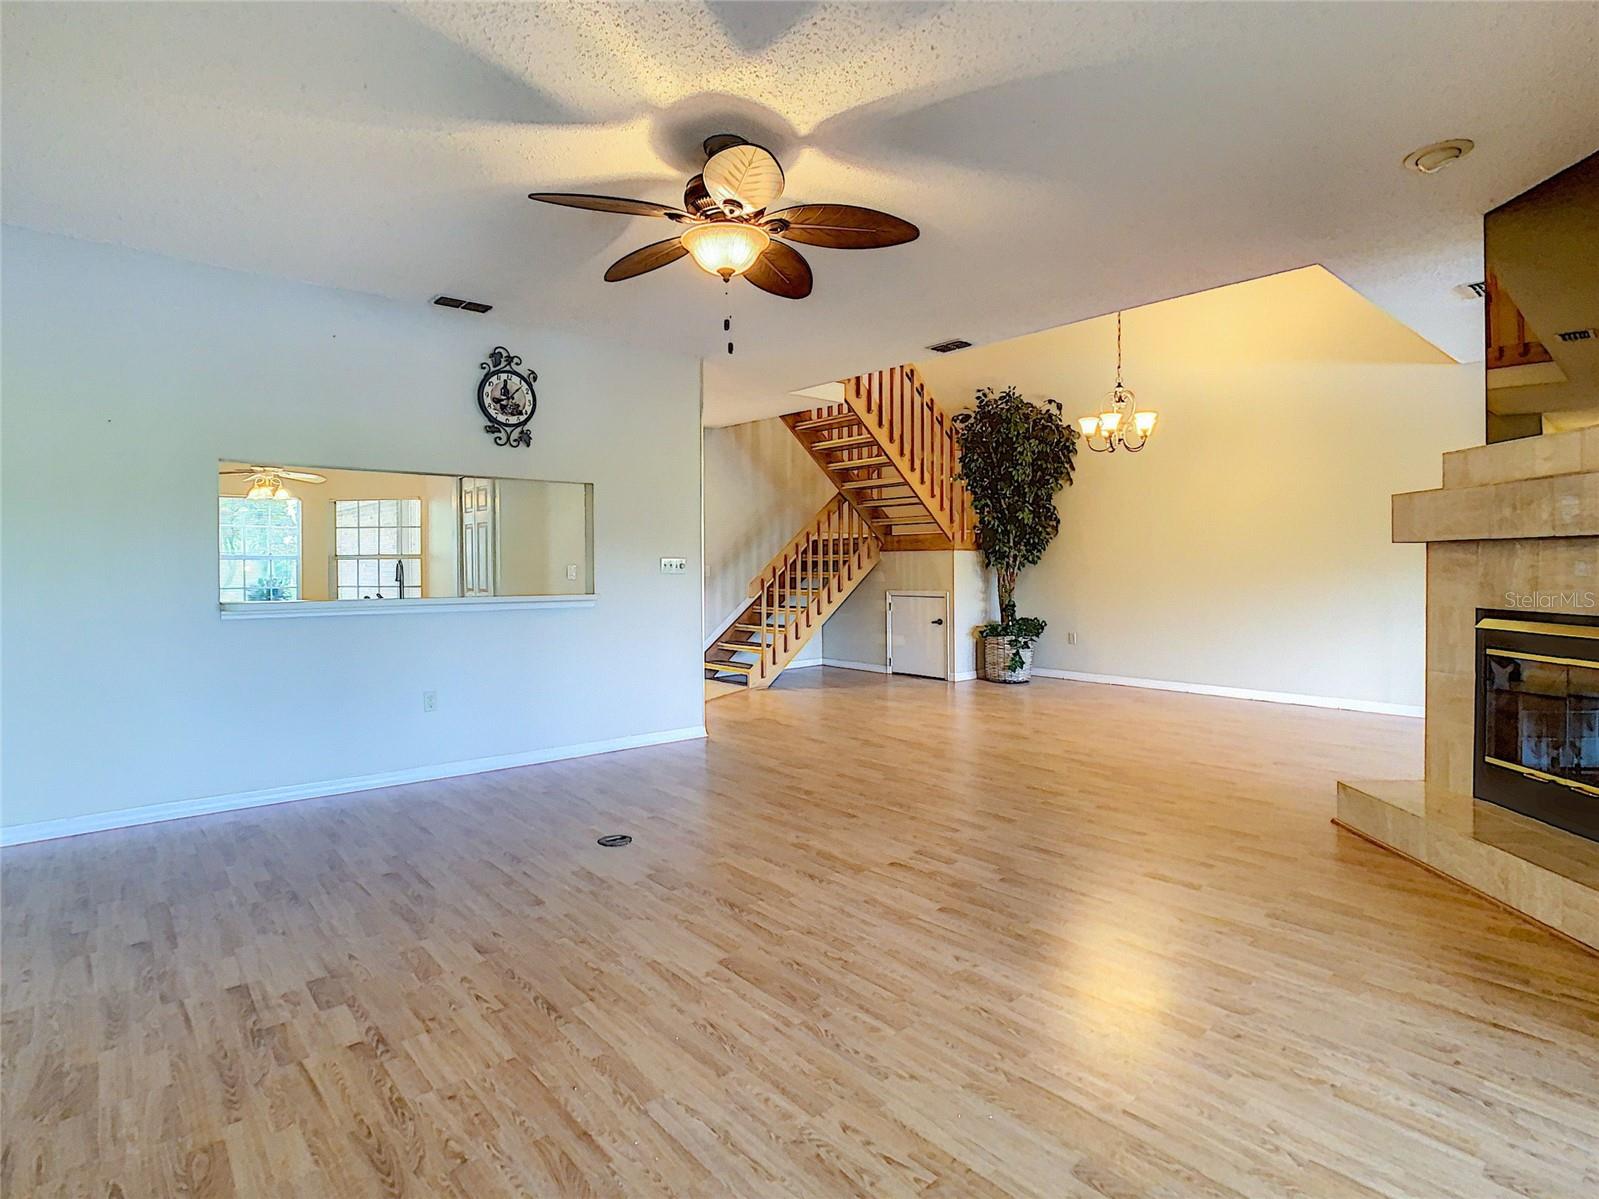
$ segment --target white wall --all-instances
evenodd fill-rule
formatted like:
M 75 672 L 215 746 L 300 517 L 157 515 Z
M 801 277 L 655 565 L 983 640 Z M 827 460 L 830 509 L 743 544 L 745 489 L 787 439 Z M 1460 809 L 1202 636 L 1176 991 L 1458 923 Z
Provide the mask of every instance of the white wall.
M 502 480 L 497 489 L 497 542 L 496 579 L 497 595 L 540 595 L 585 594 L 589 589 L 587 508 L 589 501 L 584 488 L 568 484 Z M 571 567 L 576 578 L 567 578 Z
M 953 593 L 953 554 L 947 551 L 883 552 L 876 568 L 860 582 L 844 603 L 827 620 L 821 633 L 822 655 L 826 661 L 884 668 L 887 656 L 886 613 L 888 591 L 912 591 Z
M 7 228 L 3 235 L 3 633 L 2 821 L 9 827 L 151 805 L 550 751 L 576 745 L 692 730 L 701 724 L 699 546 L 699 373 L 696 361 L 441 310 L 258 278 Z M 216 591 L 216 468 L 219 458 L 594 482 L 597 605 L 587 609 L 449 613 L 407 611 L 335 619 L 219 620 Z M 479 363 L 496 343 L 508 345 L 540 373 L 532 449 L 495 448 L 474 405 Z M 661 576 L 660 556 L 688 558 L 688 576 Z M 422 690 L 438 691 L 438 711 L 423 713 Z M 263 692 L 293 701 L 259 707 Z
M 953 668 L 957 680 L 978 675 L 976 627 L 999 619 L 997 591 L 992 574 L 985 569 L 980 551 L 957 551 L 952 554 L 953 604 L 952 608 Z
M 776 418 L 704 430 L 705 513 L 704 638 L 710 638 L 747 602 L 749 581 L 835 493 L 824 474 L 782 422 Z M 795 659 L 803 664 L 820 656 L 819 637 Z
M 1125 370 L 1142 406 L 1159 410 L 1162 427 L 1147 449 L 1135 455 L 1081 453 L 1076 485 L 1058 496 L 1064 530 L 1039 565 L 1022 574 L 1018 608 L 1051 624 L 1034 658 L 1040 668 L 1321 697 L 1420 709 L 1424 688 L 1424 550 L 1390 542 L 1390 494 L 1439 486 L 1442 452 L 1481 442 L 1483 366 L 1456 364 L 1318 267 L 1131 310 L 1125 317 Z M 1096 410 L 1114 373 L 1114 317 L 1105 317 L 919 364 L 939 401 L 951 410 L 969 406 L 975 386 L 1014 383 L 1029 397 L 1062 399 L 1068 418 Z

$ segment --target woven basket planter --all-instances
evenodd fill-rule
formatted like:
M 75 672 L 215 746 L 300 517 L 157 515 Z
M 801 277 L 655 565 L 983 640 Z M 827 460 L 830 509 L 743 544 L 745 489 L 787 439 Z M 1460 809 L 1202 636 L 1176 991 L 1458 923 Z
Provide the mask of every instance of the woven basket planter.
M 990 681 L 1005 683 L 1026 683 L 1030 681 L 1033 655 L 1033 649 L 1029 647 L 1019 650 L 1022 663 L 1019 670 L 1010 669 L 1013 650 L 1011 638 L 1002 637 L 982 637 L 984 666 L 983 677 Z

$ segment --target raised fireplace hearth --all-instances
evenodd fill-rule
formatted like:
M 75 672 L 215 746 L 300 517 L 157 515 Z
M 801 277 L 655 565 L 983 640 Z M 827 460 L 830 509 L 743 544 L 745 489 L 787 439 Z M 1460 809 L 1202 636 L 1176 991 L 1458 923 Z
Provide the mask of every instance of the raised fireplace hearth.
M 1344 781 L 1339 785 L 1337 822 L 1599 950 L 1599 663 L 1599 426 L 1482 446 L 1444 455 L 1442 488 L 1393 497 L 1394 541 L 1426 544 L 1426 711 L 1423 778 Z
M 1554 613 L 1533 619 L 1511 611 L 1479 611 L 1476 627 L 1476 687 L 1473 790 L 1476 797 L 1587 838 L 1599 841 L 1599 619 Z

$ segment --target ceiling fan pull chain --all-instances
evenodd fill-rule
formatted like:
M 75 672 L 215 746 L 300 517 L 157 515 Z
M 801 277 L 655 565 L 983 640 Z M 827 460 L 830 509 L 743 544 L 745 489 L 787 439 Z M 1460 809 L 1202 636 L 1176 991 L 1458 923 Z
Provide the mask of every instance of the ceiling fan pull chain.
M 730 280 L 724 278 L 724 298 L 729 313 L 724 319 L 724 332 L 731 334 L 732 322 L 730 292 Z M 731 339 L 727 342 L 727 353 L 731 356 L 734 352 L 734 345 Z

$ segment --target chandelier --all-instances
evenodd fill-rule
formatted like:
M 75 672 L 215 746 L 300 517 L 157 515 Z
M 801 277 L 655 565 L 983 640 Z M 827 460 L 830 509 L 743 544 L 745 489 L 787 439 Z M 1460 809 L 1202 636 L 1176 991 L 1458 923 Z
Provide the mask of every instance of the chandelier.
M 245 497 L 249 499 L 289 499 L 293 496 L 274 473 L 258 473 L 251 478 L 251 485 Z
M 1158 418 L 1157 411 L 1138 411 L 1133 391 L 1124 385 L 1122 379 L 1122 313 L 1117 311 L 1117 353 L 1115 385 L 1105 398 L 1105 406 L 1098 415 L 1081 417 L 1077 422 L 1089 449 L 1098 452 L 1114 452 L 1118 447 L 1134 453 L 1142 449 L 1154 431 Z

